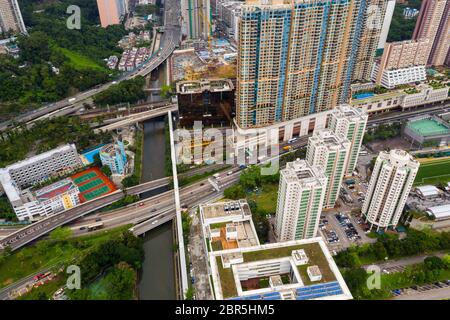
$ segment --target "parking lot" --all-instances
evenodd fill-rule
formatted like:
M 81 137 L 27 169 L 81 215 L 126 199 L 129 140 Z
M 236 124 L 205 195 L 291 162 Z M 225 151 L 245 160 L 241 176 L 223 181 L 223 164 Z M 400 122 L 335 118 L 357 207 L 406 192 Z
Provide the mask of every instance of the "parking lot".
M 427 293 L 433 290 L 438 290 L 449 293 L 447 294 L 449 295 L 445 297 L 449 298 L 450 296 L 450 280 L 446 280 L 442 281 L 436 282 L 429 284 L 427 284 L 419 286 L 414 286 L 392 290 L 392 295 L 393 293 L 394 297 L 410 295 L 416 295 L 422 293 Z
M 373 243 L 377 240 L 367 237 L 366 233 L 369 227 L 365 224 L 363 220 L 352 215 L 348 212 L 342 212 L 335 210 L 331 210 L 322 214 L 319 225 L 319 229 L 322 236 L 332 252 L 344 250 L 353 244 Z

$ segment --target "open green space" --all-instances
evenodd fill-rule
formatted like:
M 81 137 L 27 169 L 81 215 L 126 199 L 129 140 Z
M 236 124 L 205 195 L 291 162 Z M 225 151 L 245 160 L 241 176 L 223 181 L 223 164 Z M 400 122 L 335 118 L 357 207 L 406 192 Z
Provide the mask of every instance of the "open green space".
M 439 160 L 431 162 L 424 163 L 420 165 L 419 170 L 416 176 L 414 184 L 416 185 L 431 184 L 445 183 L 450 181 L 450 159 L 445 159 Z
M 49 268 L 65 263 L 86 253 L 93 247 L 109 240 L 117 236 L 130 226 L 124 226 L 116 229 L 107 230 L 89 235 L 65 240 L 40 240 L 35 244 L 18 250 L 7 256 L 0 256 L 0 288 L 11 284 L 42 269 Z
M 77 52 L 64 48 L 57 48 L 56 50 L 60 51 L 62 53 L 68 58 L 70 62 L 69 63 L 74 69 L 79 70 L 91 69 L 101 71 L 105 71 L 106 69 L 98 64 L 93 60 L 88 57 L 81 54 Z
M 263 183 L 262 186 L 258 192 L 250 194 L 247 198 L 256 202 L 257 207 L 259 212 L 266 214 L 275 214 L 276 210 L 277 202 L 278 188 L 278 184 L 274 183 Z

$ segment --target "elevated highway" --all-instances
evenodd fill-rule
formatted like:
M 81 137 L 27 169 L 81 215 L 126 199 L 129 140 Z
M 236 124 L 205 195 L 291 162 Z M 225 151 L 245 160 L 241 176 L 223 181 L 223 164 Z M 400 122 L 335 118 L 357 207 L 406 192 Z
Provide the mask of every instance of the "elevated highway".
M 108 131 L 120 128 L 131 124 L 140 122 L 167 114 L 170 111 L 174 112 L 178 110 L 177 104 L 170 104 L 170 105 L 139 113 L 124 117 L 122 119 L 117 121 L 98 128 L 94 129 L 94 132 L 97 133 L 101 131 Z
M 101 85 L 54 103 L 49 104 L 16 117 L 12 120 L 7 121 L 0 123 L 0 132 L 13 128 L 18 124 L 31 122 L 50 115 L 54 117 L 67 114 L 69 112 L 74 112 L 81 108 L 83 102 L 91 98 L 95 95 L 107 89 L 111 86 L 122 81 L 134 78 L 137 76 L 144 76 L 150 73 L 161 65 L 172 53 L 177 47 L 181 41 L 181 28 L 178 19 L 181 14 L 180 2 L 176 0 L 165 0 L 164 23 L 164 32 L 161 38 L 160 47 L 143 65 L 132 71 L 124 74 L 118 80 Z
M 0 240 L 0 250 L 9 247 L 13 250 L 16 250 L 30 242 L 53 230 L 58 227 L 63 225 L 91 212 L 111 204 L 123 198 L 125 194 L 122 190 L 117 190 L 117 191 L 84 203 L 77 206 L 71 209 L 55 214 L 23 228 L 5 237 Z M 126 194 L 132 195 L 136 195 L 159 188 L 165 185 L 170 181 L 168 177 L 145 183 L 126 189 Z

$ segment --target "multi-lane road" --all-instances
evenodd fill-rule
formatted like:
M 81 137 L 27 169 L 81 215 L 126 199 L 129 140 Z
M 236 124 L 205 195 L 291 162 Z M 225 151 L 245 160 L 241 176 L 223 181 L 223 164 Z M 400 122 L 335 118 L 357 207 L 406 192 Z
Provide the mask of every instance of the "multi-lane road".
M 133 71 L 125 74 L 115 81 L 101 85 L 54 103 L 49 104 L 19 116 L 14 119 L 0 123 L 0 132 L 13 127 L 15 123 L 27 123 L 43 117 L 51 116 L 59 116 L 70 112 L 74 112 L 82 107 L 82 103 L 93 97 L 95 95 L 107 89 L 112 85 L 137 76 L 145 76 L 154 70 L 169 57 L 179 44 L 181 40 L 181 28 L 179 24 L 179 19 L 181 10 L 179 1 L 175 0 L 166 0 L 164 18 L 165 23 L 164 32 L 161 38 L 161 44 L 159 49 L 144 65 Z

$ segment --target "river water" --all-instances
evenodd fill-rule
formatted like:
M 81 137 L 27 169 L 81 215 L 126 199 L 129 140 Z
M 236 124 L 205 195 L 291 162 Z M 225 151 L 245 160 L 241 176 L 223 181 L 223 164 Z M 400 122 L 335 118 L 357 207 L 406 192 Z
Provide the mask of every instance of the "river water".
M 150 231 L 143 236 L 145 256 L 138 286 L 139 292 L 139 299 L 143 300 L 176 299 L 175 278 L 173 247 L 173 240 L 172 223 L 170 222 Z M 165 151 L 164 117 L 144 121 L 143 160 L 141 182 L 146 182 L 164 177 Z M 149 86 L 153 88 L 159 88 L 164 77 L 164 71 L 153 77 Z M 147 198 L 156 194 L 168 190 L 164 188 L 142 194 L 142 198 Z M 149 99 L 154 102 L 160 97 L 152 93 Z

